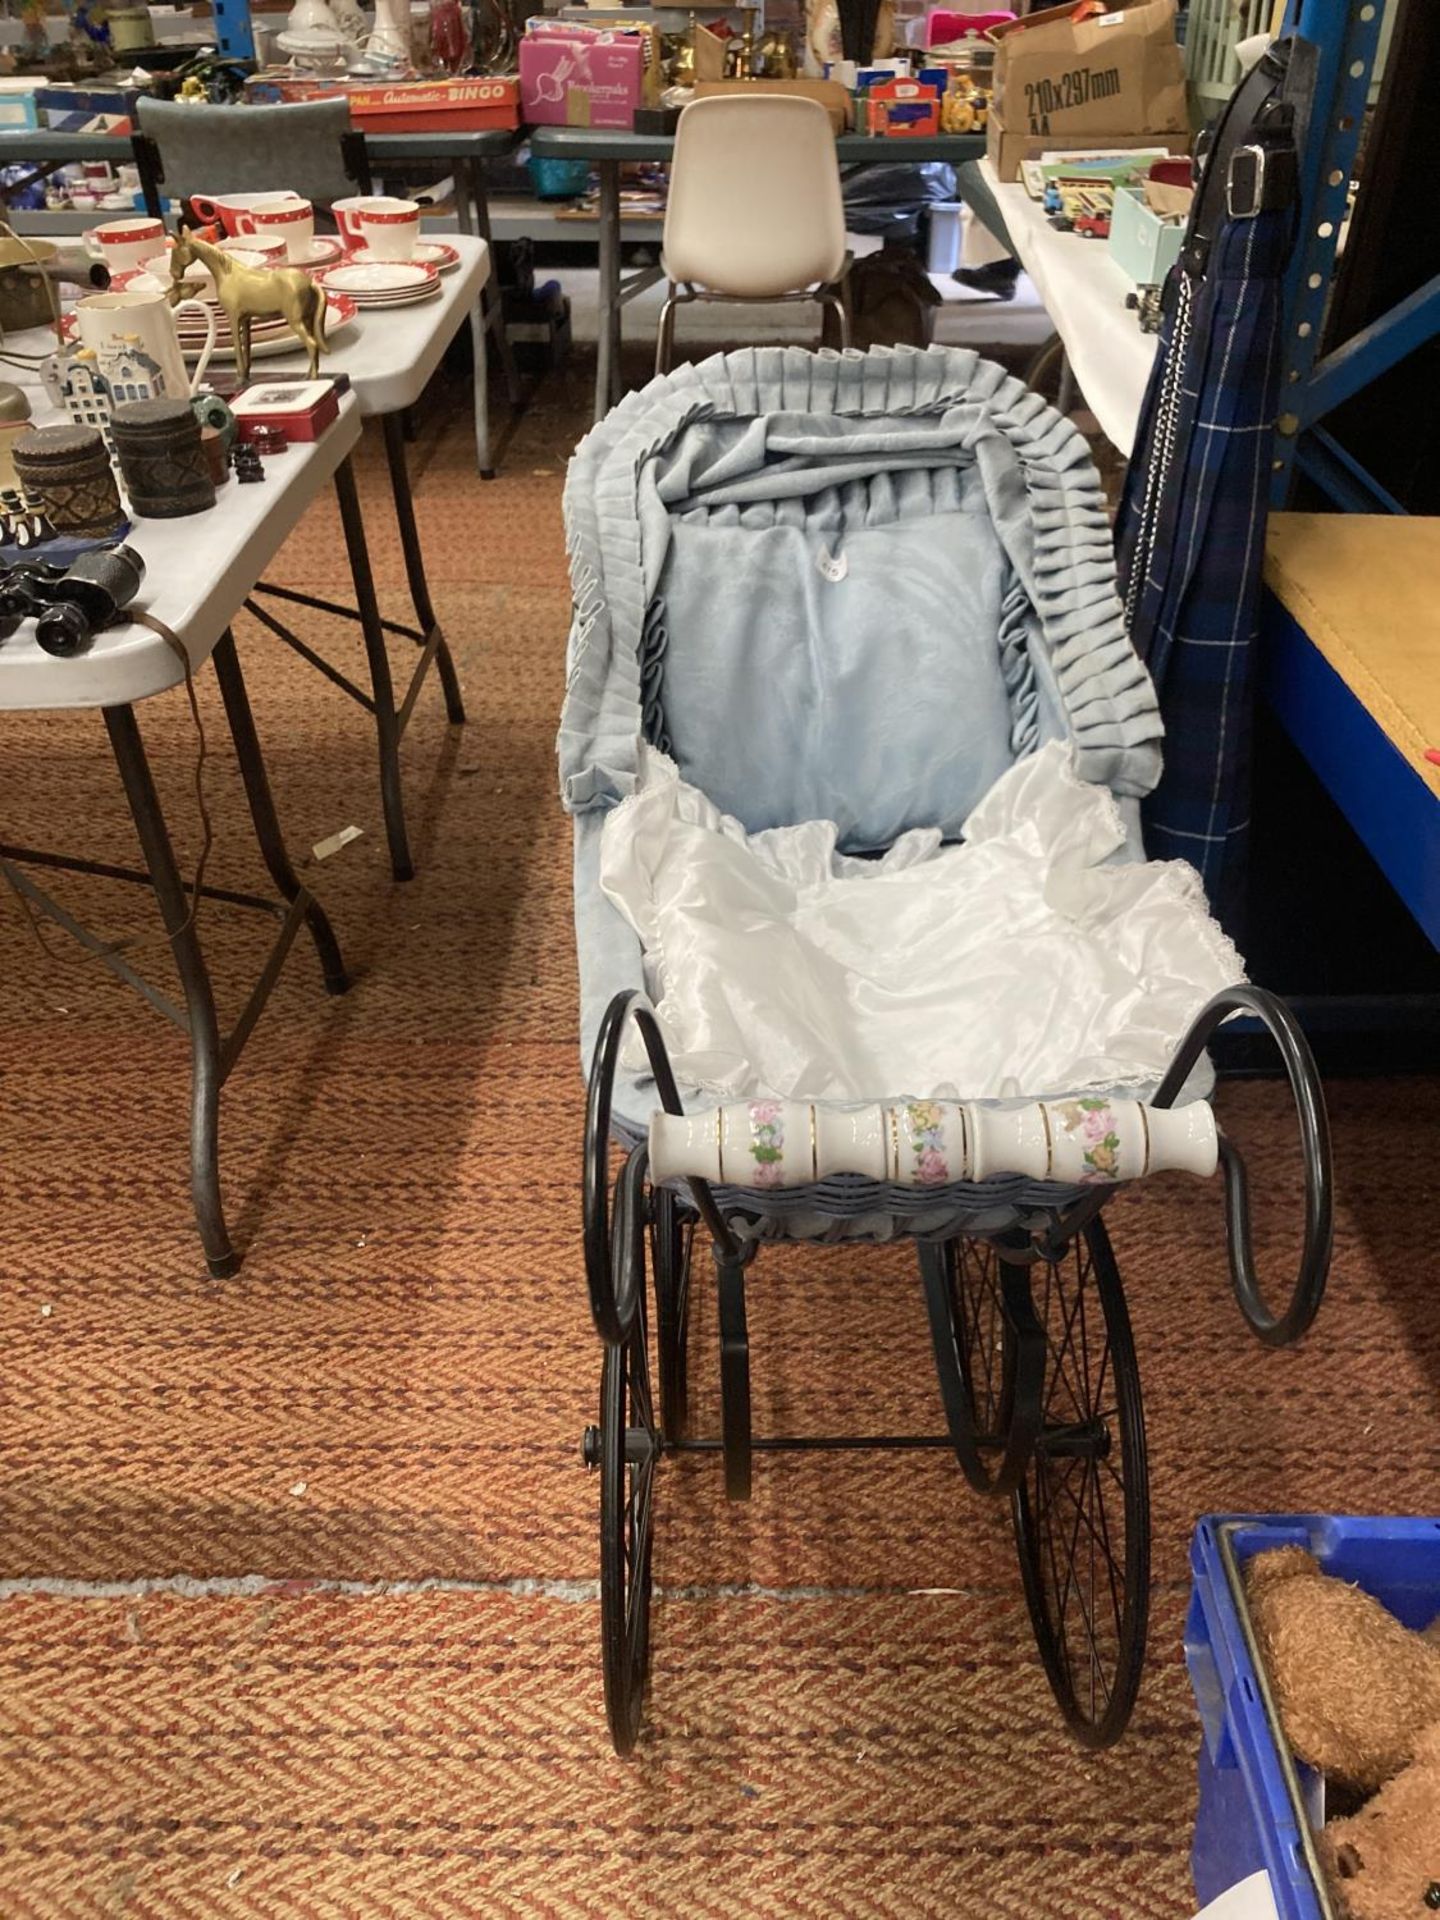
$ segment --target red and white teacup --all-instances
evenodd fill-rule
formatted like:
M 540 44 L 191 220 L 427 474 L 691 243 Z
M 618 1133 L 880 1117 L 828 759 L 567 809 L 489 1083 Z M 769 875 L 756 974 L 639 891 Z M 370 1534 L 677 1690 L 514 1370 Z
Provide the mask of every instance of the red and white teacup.
M 308 260 L 313 252 L 314 230 L 314 211 L 311 202 L 301 199 L 277 200 L 241 210 L 237 238 L 283 239 L 291 262 Z
M 142 216 L 106 222 L 86 232 L 83 236 L 87 252 L 105 265 L 111 276 L 137 270 L 145 259 L 159 252 L 166 245 L 165 225 L 158 219 Z
M 407 262 L 414 258 L 420 235 L 421 208 L 415 201 L 374 195 L 356 209 L 355 217 L 360 246 L 375 260 Z
M 223 237 L 216 242 L 218 250 L 240 256 L 245 265 L 284 266 L 288 258 L 287 240 L 280 234 L 263 234 L 258 231 L 250 234 Z
M 228 237 L 241 234 L 240 219 L 244 213 L 253 208 L 271 206 L 279 202 L 299 200 L 299 196 L 287 190 L 272 190 L 268 192 L 250 192 L 210 196 L 195 194 L 188 196 L 196 217 L 204 223 L 221 226 Z

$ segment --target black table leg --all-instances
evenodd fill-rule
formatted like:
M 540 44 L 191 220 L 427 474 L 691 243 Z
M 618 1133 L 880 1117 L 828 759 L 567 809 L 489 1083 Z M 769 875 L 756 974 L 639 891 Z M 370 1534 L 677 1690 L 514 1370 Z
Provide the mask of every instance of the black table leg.
M 297 879 L 278 820 L 233 633 L 228 627 L 214 648 L 214 664 L 260 849 L 271 877 L 287 904 L 292 907 L 303 901 L 304 918 L 319 957 L 327 990 L 333 994 L 343 993 L 350 984 L 339 945 L 325 910 Z
M 217 1279 L 232 1275 L 240 1265 L 225 1223 L 218 1168 L 218 1107 L 224 1074 L 219 1031 L 212 987 L 196 931 L 191 901 L 178 869 L 133 707 L 126 705 L 103 709 L 105 722 L 150 877 L 176 961 L 185 999 L 192 1056 L 191 1187 L 199 1231 L 210 1274 Z
M 404 437 L 399 416 L 390 412 L 383 416 L 383 428 L 392 490 L 409 591 L 418 626 L 426 643 L 436 633 L 435 656 L 445 696 L 447 715 L 452 724 L 463 724 L 466 717 L 460 686 L 450 650 L 433 610 L 416 522 Z
M 413 878 L 414 868 L 406 827 L 399 755 L 401 721 L 395 706 L 392 678 L 351 459 L 348 455 L 337 470 L 334 481 L 370 672 L 380 768 L 382 802 L 394 879 L 404 881 Z

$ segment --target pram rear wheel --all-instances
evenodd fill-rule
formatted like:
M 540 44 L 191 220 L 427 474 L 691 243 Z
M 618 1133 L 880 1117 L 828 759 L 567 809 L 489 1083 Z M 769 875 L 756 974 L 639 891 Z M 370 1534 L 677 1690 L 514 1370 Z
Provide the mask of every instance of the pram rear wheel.
M 651 1245 L 657 1307 L 657 1337 L 661 1420 L 664 1433 L 671 1441 L 685 1436 L 688 1416 L 688 1346 L 690 1289 L 694 1233 L 694 1218 L 685 1214 L 673 1193 L 662 1187 L 651 1191 Z
M 1085 1225 L 1059 1260 L 1032 1267 L 1033 1294 L 1047 1349 L 1040 1429 L 1023 1479 L 1012 1497 L 1013 1521 L 1026 1598 L 1045 1671 L 1072 1733 L 1084 1746 L 1105 1747 L 1121 1736 L 1135 1703 L 1144 1657 L 1149 1594 L 1149 1501 L 1143 1414 L 1133 1340 L 1117 1266 L 1104 1225 L 1098 1216 Z
M 616 1183 L 613 1229 L 615 1263 L 622 1271 L 633 1262 L 640 1267 L 637 1308 L 625 1339 L 606 1346 L 602 1371 L 599 1428 L 587 1437 L 586 1456 L 600 1473 L 601 1613 L 604 1690 L 607 1717 L 616 1751 L 624 1755 L 632 1749 L 638 1734 L 649 1661 L 654 1477 L 662 1448 L 650 1388 L 643 1272 L 645 1233 L 645 1156 L 643 1147 L 633 1155 Z

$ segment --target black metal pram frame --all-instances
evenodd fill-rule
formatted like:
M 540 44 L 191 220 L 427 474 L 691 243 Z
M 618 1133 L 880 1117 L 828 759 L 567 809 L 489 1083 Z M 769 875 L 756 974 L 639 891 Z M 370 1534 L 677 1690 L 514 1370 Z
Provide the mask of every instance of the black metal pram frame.
M 990 1233 L 957 1227 L 915 1236 L 947 1432 L 941 1435 L 759 1436 L 752 1434 L 745 1282 L 757 1242 L 736 1231 L 736 1221 L 763 1216 L 766 1196 L 756 1191 L 727 1215 L 706 1180 L 652 1186 L 645 1143 L 633 1147 L 610 1185 L 611 1106 L 622 1042 L 631 1020 L 640 1032 L 662 1109 L 683 1111 L 655 1013 L 640 992 L 618 993 L 598 1031 L 589 1082 L 584 1163 L 584 1247 L 591 1311 L 604 1347 L 599 1420 L 584 1436 L 584 1461 L 600 1475 L 601 1608 L 605 1706 L 616 1751 L 629 1752 L 639 1732 L 649 1655 L 656 1470 L 666 1453 L 720 1452 L 730 1499 L 748 1499 L 754 1452 L 952 1448 L 972 1489 L 1010 1503 L 1024 1590 L 1042 1662 L 1067 1724 L 1082 1745 L 1106 1747 L 1123 1733 L 1137 1695 L 1145 1648 L 1149 1586 L 1149 1496 L 1141 1389 L 1123 1287 L 1101 1213 L 1115 1186 L 1091 1187 L 1065 1206 L 1027 1210 L 1015 1225 Z M 1235 1144 L 1220 1134 L 1230 1275 L 1242 1314 L 1262 1343 L 1288 1345 L 1308 1329 L 1323 1298 L 1332 1244 L 1332 1163 L 1324 1099 L 1308 1044 L 1289 1009 L 1266 990 L 1243 984 L 1221 992 L 1199 1013 L 1150 1104 L 1172 1106 L 1218 1025 L 1235 1013 L 1257 1018 L 1275 1039 L 1295 1102 L 1304 1163 L 1306 1224 L 1297 1280 L 1282 1312 L 1270 1310 L 1255 1271 L 1245 1161 Z M 686 1411 L 694 1234 L 702 1228 L 711 1241 L 718 1295 L 721 1434 L 692 1434 Z M 653 1288 L 660 1401 L 651 1393 L 646 1271 Z

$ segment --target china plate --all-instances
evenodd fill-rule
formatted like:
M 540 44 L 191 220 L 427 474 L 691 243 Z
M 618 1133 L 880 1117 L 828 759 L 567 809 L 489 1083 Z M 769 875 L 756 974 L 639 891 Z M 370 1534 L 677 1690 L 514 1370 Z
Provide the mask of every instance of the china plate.
M 261 331 L 252 328 L 251 357 L 268 357 L 291 351 L 302 351 L 301 343 L 282 320 L 277 331 Z M 343 330 L 353 325 L 358 317 L 357 303 L 343 295 L 327 294 L 326 325 L 327 346 Z M 181 331 L 180 340 L 182 353 L 187 360 L 198 360 L 204 344 L 203 330 L 193 336 Z M 232 361 L 235 356 L 234 343 L 227 331 L 217 335 L 217 344 L 211 359 L 216 362 Z
M 446 243 L 421 241 L 416 247 L 410 264 L 431 267 L 439 274 L 444 275 L 456 269 L 460 263 L 459 251 Z M 397 263 L 376 261 L 366 249 L 357 249 L 349 254 L 349 265 L 364 266 Z
M 341 292 L 360 298 L 391 297 L 406 295 L 417 296 L 430 290 L 438 281 L 437 269 L 432 265 L 396 262 L 369 262 L 338 266 L 324 271 L 317 277 L 327 291 Z

